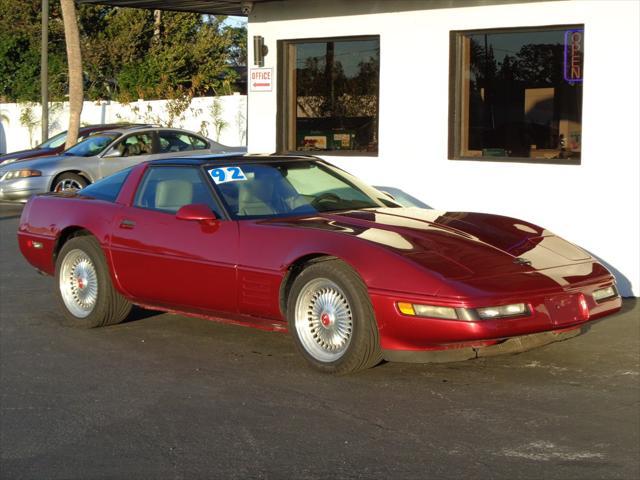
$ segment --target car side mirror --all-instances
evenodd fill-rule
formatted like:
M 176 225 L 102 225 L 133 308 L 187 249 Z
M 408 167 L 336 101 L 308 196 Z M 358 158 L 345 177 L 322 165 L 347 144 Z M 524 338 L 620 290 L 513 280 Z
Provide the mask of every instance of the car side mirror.
M 104 154 L 102 158 L 113 158 L 120 157 L 122 156 L 122 152 L 117 149 L 114 148 Z
M 206 221 L 213 221 L 217 220 L 216 214 L 212 211 L 210 207 L 204 204 L 191 204 L 182 206 L 176 213 L 176 218 L 178 219 L 190 221 L 197 221 L 201 222 Z

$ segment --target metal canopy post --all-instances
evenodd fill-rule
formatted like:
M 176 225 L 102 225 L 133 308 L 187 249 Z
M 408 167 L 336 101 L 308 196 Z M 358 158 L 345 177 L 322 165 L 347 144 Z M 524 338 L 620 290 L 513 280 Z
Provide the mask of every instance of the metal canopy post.
M 48 30 L 49 8 L 49 4 L 48 0 L 42 0 L 42 16 L 41 49 L 41 105 L 42 109 L 41 122 L 41 135 L 43 144 L 48 138 L 48 128 L 49 124 L 48 113 Z

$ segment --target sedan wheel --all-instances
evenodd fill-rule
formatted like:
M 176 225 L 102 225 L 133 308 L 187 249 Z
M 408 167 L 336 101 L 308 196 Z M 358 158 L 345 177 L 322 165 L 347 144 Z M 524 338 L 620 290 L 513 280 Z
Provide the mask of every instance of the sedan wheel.
M 378 330 L 373 309 L 365 285 L 357 273 L 348 265 L 338 260 L 330 259 L 310 264 L 295 278 L 289 292 L 287 303 L 287 314 L 289 329 L 299 350 L 307 361 L 318 370 L 329 373 L 344 374 L 372 367 L 382 360 L 379 344 Z
M 52 191 L 56 192 L 75 191 L 80 190 L 87 185 L 87 181 L 82 177 L 76 174 L 71 173 L 67 173 L 61 175 L 55 179 L 53 186 Z

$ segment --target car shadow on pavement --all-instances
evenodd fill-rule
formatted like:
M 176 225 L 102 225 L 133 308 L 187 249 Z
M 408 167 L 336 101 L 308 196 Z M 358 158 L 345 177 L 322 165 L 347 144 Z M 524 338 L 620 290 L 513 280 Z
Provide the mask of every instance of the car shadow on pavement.
M 140 307 L 134 305 L 131 312 L 127 317 L 121 324 L 125 324 L 137 321 L 142 320 L 156 316 L 164 315 L 167 312 L 151 310 Z

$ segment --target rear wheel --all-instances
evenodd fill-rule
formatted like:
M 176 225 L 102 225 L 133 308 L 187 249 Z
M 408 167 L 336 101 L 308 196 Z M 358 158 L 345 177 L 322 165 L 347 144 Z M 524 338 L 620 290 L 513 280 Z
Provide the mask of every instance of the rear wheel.
M 119 323 L 127 317 L 131 309 L 131 304 L 115 290 L 112 284 L 104 255 L 96 239 L 90 236 L 82 236 L 73 238 L 63 245 L 56 263 L 56 291 L 58 299 L 68 325 L 83 328 L 92 328 L 115 324 Z
M 378 331 L 373 310 L 365 285 L 353 269 L 339 260 L 328 260 L 306 267 L 295 280 L 290 291 L 287 306 L 289 329 L 299 350 L 305 358 L 314 368 L 327 373 L 344 374 L 372 367 L 381 361 L 382 357 L 379 345 Z
M 52 191 L 56 192 L 71 191 L 76 191 L 86 187 L 88 183 L 86 179 L 79 175 L 69 172 L 68 173 L 64 173 L 55 178 L 52 187 Z

